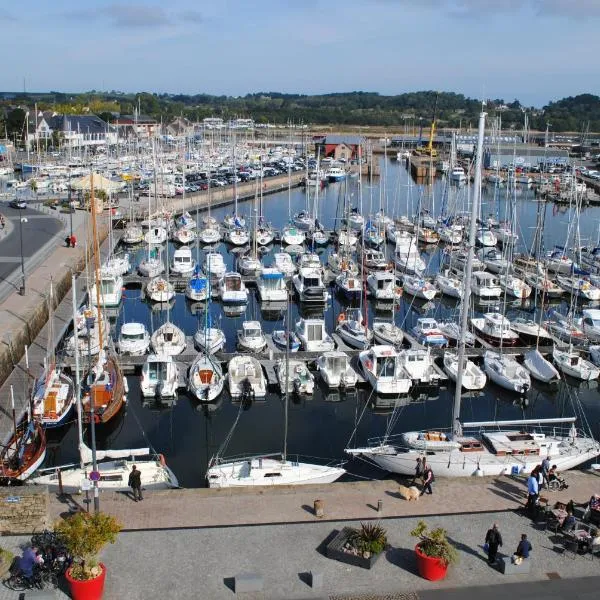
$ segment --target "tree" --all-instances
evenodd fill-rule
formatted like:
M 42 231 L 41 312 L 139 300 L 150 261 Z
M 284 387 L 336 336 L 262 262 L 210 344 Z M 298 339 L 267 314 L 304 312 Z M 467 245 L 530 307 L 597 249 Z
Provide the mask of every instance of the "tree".
M 24 140 L 26 113 L 22 108 L 16 108 L 7 115 L 6 124 L 7 136 L 12 140 L 16 135 L 19 140 Z

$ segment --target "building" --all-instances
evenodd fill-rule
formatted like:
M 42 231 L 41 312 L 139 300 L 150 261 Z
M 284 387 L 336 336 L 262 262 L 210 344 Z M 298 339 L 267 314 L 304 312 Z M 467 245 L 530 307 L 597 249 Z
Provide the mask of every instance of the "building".
M 359 158 L 359 149 L 364 143 L 364 138 L 357 136 L 329 135 L 325 136 L 319 136 L 314 138 L 316 151 L 320 153 L 321 158 L 330 157 L 336 160 L 341 159 L 347 161 L 354 160 Z
M 166 135 L 174 137 L 185 137 L 193 135 L 194 131 L 194 124 L 186 118 L 182 117 L 177 117 L 168 125 L 164 129 Z
M 122 115 L 115 120 L 115 124 L 120 138 L 136 138 L 149 139 L 153 137 L 158 133 L 159 125 L 156 120 L 149 116 L 138 114 L 132 115 Z
M 49 120 L 48 125 L 52 132 L 59 132 L 60 145 L 74 148 L 103 146 L 108 145 L 113 145 L 117 143 L 117 129 L 104 121 L 97 116 L 92 114 L 86 115 L 56 115 Z
M 484 168 L 492 169 L 512 166 L 526 168 L 536 167 L 542 165 L 567 165 L 569 161 L 569 154 L 567 150 L 552 147 L 544 148 L 536 145 L 524 144 L 494 144 L 484 148 Z
M 224 126 L 223 119 L 221 118 L 209 117 L 211 118 L 203 118 L 203 124 L 204 128 L 210 130 L 214 129 L 221 130 Z

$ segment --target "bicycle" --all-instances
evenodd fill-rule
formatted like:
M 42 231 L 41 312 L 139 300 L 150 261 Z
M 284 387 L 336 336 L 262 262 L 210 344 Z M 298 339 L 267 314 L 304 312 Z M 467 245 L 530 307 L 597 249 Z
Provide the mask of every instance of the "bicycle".
M 58 577 L 50 570 L 45 570 L 42 565 L 35 565 L 31 576 L 25 575 L 21 569 L 17 568 L 4 582 L 5 586 L 14 591 L 23 591 L 31 589 L 38 589 L 42 590 L 47 588 L 54 589 L 58 588 Z

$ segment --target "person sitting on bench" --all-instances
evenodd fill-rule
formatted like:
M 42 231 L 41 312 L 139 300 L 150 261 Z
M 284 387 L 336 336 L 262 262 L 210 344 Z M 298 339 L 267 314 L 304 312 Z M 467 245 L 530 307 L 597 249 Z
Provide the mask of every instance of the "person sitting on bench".
M 524 560 L 529 558 L 529 554 L 532 550 L 531 544 L 527 538 L 527 534 L 522 534 L 521 539 L 519 543 L 515 553 L 512 557 L 512 562 L 516 564 L 520 564 Z

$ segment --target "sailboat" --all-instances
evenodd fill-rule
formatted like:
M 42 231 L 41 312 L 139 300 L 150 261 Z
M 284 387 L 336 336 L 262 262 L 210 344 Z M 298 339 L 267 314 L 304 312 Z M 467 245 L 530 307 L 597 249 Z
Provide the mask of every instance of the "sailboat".
M 208 402 L 215 400 L 221 393 L 224 386 L 225 380 L 220 362 L 216 360 L 209 354 L 202 352 L 196 358 L 190 367 L 188 379 L 188 389 L 198 400 Z
M 561 471 L 580 465 L 600 454 L 600 444 L 590 436 L 578 431 L 575 427 L 576 417 L 461 423 L 460 419 L 462 371 L 458 369 L 452 420 L 452 433 L 436 432 L 408 432 L 400 435 L 397 441 L 388 431 L 383 439 L 373 440 L 370 446 L 345 449 L 348 454 L 361 456 L 372 461 L 383 469 L 405 475 L 412 475 L 417 457 L 424 455 L 436 476 L 454 476 L 463 477 L 475 475 L 495 476 L 514 473 L 529 472 L 539 464 L 543 456 L 550 456 L 550 460 Z M 470 228 L 468 257 L 466 267 L 466 281 L 471 279 L 473 250 L 475 242 L 477 207 L 480 194 L 485 114 L 481 113 L 479 121 L 475 182 L 475 197 Z M 468 310 L 463 310 L 461 314 L 461 331 L 466 333 Z M 465 355 L 464 336 L 461 336 L 458 358 L 460 365 Z M 469 287 L 465 291 L 465 308 L 468 301 Z M 473 434 L 463 433 L 467 429 L 473 429 Z M 557 428 L 558 423 L 566 425 L 563 429 Z M 534 426 L 534 431 L 527 431 L 528 426 Z
M 70 413 L 74 403 L 74 387 L 72 379 L 56 364 L 56 357 L 54 349 L 54 307 L 53 284 L 51 279 L 48 301 L 48 347 L 43 370 L 39 377 L 34 382 L 31 399 L 33 416 L 47 428 L 56 427 L 65 423 Z
M 285 368 L 287 383 L 284 387 L 285 409 L 283 450 L 281 454 L 270 454 L 246 457 L 235 460 L 227 460 L 220 458 L 226 447 L 220 448 L 216 455 L 212 457 L 206 475 L 209 487 L 216 488 L 255 486 L 294 485 L 328 483 L 335 481 L 345 473 L 345 469 L 338 466 L 326 466 L 287 460 L 288 407 L 290 382 L 289 349 L 286 353 L 287 364 Z M 288 319 L 287 330 L 290 331 L 289 302 L 288 297 Z M 227 439 L 231 438 L 232 430 Z

